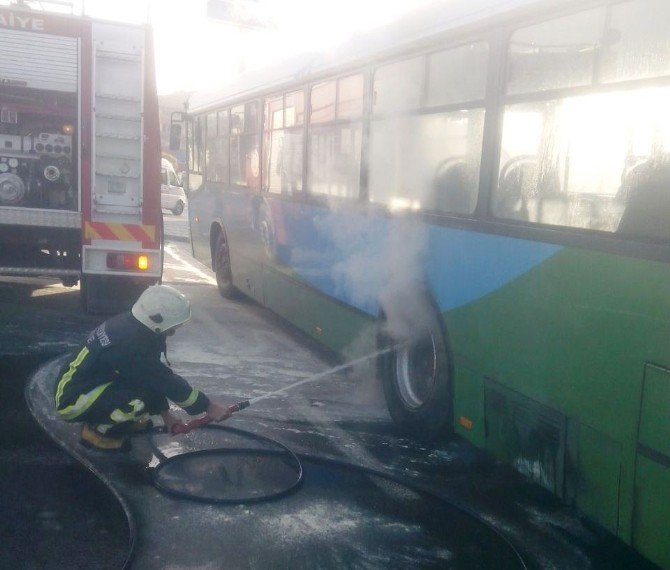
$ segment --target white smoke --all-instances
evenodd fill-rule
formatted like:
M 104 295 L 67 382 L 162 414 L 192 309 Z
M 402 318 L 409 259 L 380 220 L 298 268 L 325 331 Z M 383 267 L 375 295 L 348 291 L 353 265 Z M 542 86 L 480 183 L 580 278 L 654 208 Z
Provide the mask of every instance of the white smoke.
M 424 260 L 428 243 L 427 227 L 414 218 L 407 216 L 385 220 L 361 214 L 339 210 L 327 215 L 318 221 L 319 228 L 343 256 L 332 267 L 332 277 L 339 295 L 349 299 L 358 306 L 371 307 L 380 306 L 386 317 L 386 331 L 393 339 L 401 341 L 413 338 L 425 330 L 432 317 L 432 310 L 427 301 L 424 283 Z

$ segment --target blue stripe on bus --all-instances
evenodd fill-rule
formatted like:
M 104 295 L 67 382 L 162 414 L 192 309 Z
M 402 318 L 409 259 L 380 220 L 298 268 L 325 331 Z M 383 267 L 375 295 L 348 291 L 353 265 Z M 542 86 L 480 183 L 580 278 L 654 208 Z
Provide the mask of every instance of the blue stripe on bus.
M 348 212 L 328 212 L 319 207 L 306 208 L 305 215 L 293 218 L 289 255 L 278 254 L 304 281 L 322 292 L 371 315 L 377 315 L 379 310 L 378 296 L 387 292 L 393 298 L 393 290 L 404 290 L 416 285 L 423 276 L 427 279 L 440 309 L 446 311 L 468 304 L 500 288 L 549 258 L 563 248 L 555 245 L 438 226 L 411 225 L 406 221 L 369 216 Z
M 447 311 L 468 304 L 504 286 L 546 260 L 562 249 L 561 246 L 494 235 L 437 227 L 430 227 L 430 250 L 431 261 L 426 269 L 429 282 L 441 311 Z

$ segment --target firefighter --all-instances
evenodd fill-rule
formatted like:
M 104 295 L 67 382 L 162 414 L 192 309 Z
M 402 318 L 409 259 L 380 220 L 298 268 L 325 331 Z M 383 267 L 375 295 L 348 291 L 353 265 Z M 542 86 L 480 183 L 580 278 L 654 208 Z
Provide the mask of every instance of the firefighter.
M 204 414 L 212 421 L 222 421 L 231 415 L 226 406 L 209 398 L 203 393 L 191 387 L 186 380 L 171 370 L 166 354 L 166 338 L 191 317 L 190 303 L 184 295 L 174 288 L 163 285 L 150 286 L 143 292 L 131 310 L 108 319 L 90 333 L 85 343 L 61 369 L 56 387 L 55 403 L 58 414 L 67 422 L 82 422 L 81 443 L 90 448 L 106 451 L 127 451 L 130 447 L 129 435 L 152 427 L 150 415 L 161 415 L 166 428 L 170 433 L 173 425 L 179 421 L 169 410 L 168 399 L 192 415 Z M 166 365 L 161 360 L 161 355 L 165 355 Z

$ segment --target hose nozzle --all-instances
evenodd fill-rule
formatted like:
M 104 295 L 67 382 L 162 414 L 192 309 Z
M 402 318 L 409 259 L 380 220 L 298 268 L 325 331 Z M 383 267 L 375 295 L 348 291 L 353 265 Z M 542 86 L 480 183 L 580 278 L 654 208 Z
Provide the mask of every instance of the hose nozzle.
M 172 425 L 171 435 L 185 434 L 195 429 L 202 428 L 213 421 L 210 417 L 206 416 L 201 418 L 195 419 L 185 423 L 179 423 Z M 233 414 L 250 406 L 250 400 L 246 400 L 232 405 L 228 407 L 229 414 Z
M 249 400 L 245 400 L 230 406 L 228 410 L 231 414 L 237 412 L 246 408 L 250 406 L 250 402 Z

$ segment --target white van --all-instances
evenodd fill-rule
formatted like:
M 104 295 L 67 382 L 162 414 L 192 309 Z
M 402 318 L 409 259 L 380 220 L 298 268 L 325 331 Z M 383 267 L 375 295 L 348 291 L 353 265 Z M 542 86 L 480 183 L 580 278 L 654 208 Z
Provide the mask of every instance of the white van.
M 161 208 L 169 210 L 175 215 L 181 215 L 187 202 L 185 193 L 179 181 L 175 171 L 169 160 L 163 158 L 161 164 Z

